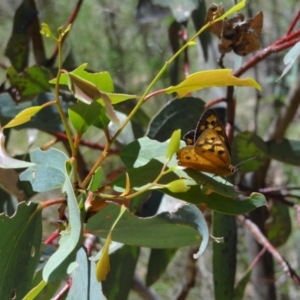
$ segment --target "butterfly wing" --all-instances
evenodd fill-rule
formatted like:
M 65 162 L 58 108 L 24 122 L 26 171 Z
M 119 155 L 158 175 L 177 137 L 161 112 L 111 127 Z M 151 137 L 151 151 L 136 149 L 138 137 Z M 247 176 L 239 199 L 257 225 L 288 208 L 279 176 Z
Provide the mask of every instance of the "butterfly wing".
M 188 131 L 183 137 L 184 142 L 185 140 L 186 145 L 194 145 L 195 141 L 194 142 L 195 130 L 190 130 L 192 131 Z
M 230 163 L 230 157 L 228 149 L 222 139 L 214 129 L 206 129 L 200 136 L 194 146 L 196 155 L 203 157 L 217 167 L 227 167 Z
M 230 156 L 227 148 L 222 139 L 218 135 L 216 131 L 212 129 L 206 129 L 200 136 L 194 146 L 186 146 L 179 150 L 177 154 L 178 164 L 182 166 L 204 172 L 208 172 L 213 174 L 222 176 L 226 176 L 233 173 L 235 169 L 230 163 Z
M 216 131 L 221 140 L 225 143 L 227 150 L 228 148 L 229 155 L 231 154 L 230 147 L 227 136 L 225 132 L 224 127 L 216 112 L 212 109 L 207 109 L 202 115 L 198 122 L 195 132 L 194 141 L 194 145 L 197 142 L 200 136 L 204 131 L 208 129 L 212 129 Z
M 259 12 L 253 19 L 249 19 L 248 21 L 241 24 L 237 26 L 237 34 L 238 38 L 236 42 L 234 43 L 233 48 L 234 52 L 240 56 L 244 56 L 257 50 L 260 48 L 260 44 L 259 37 L 260 37 L 263 24 L 263 13 Z

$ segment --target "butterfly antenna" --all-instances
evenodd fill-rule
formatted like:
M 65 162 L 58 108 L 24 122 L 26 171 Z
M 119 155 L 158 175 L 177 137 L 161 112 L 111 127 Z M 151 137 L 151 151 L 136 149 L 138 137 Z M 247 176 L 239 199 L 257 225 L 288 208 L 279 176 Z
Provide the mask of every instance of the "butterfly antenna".
M 247 162 L 251 160 L 256 158 L 257 157 L 252 157 L 250 158 L 249 158 L 243 161 L 236 165 L 235 164 L 235 168 L 242 164 Z M 237 170 L 238 170 L 238 169 L 237 168 Z

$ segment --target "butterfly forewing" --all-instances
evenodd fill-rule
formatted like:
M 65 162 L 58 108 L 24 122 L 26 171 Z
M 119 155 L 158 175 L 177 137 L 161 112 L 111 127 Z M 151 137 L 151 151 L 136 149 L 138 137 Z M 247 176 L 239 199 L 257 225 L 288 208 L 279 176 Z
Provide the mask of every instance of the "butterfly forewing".
M 195 133 L 194 140 L 194 144 L 198 140 L 201 134 L 207 129 L 214 129 L 225 144 L 229 152 L 229 154 L 231 154 L 230 149 L 230 147 L 227 136 L 225 132 L 224 127 L 221 122 L 216 112 L 212 109 L 208 109 L 203 113 L 198 122 Z

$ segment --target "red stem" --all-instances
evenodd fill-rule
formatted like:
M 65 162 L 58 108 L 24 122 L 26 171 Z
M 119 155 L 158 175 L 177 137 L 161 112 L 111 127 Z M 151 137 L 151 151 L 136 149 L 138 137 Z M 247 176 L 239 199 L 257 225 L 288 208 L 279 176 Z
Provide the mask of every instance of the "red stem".
M 297 14 L 291 23 L 286 33 L 286 35 L 289 35 L 291 33 L 299 19 L 300 19 L 300 9 Z
M 266 48 L 260 51 L 252 58 L 245 63 L 245 64 L 235 71 L 233 73 L 234 76 L 239 77 L 245 72 L 261 61 L 265 59 L 267 57 L 272 53 L 278 52 L 283 50 L 292 46 L 297 42 L 300 41 L 295 39 L 295 38 L 300 36 L 300 29 L 295 32 L 278 40 Z M 289 41 L 286 43 L 284 42 Z
M 106 146 L 97 143 L 89 142 L 91 141 L 80 140 L 80 145 L 86 146 L 92 149 L 95 149 L 103 151 L 105 147 Z M 54 136 L 59 140 L 67 140 L 67 136 L 65 133 L 61 132 L 47 132 L 50 134 Z M 118 149 L 110 149 L 109 152 L 111 154 L 119 154 L 120 152 L 120 150 Z M 75 141 L 75 138 L 73 138 L 73 141 Z

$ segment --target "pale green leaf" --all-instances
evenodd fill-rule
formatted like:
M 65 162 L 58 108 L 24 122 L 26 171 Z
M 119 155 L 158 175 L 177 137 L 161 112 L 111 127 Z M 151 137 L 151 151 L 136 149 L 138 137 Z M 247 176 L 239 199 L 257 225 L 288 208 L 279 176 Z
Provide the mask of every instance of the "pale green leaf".
M 6 124 L 3 128 L 8 128 L 17 126 L 23 124 L 27 122 L 44 107 L 40 106 L 33 106 L 26 109 L 25 109 L 14 117 L 10 122 Z
M 176 92 L 179 98 L 181 98 L 191 92 L 205 88 L 215 87 L 232 86 L 246 86 L 253 87 L 261 91 L 261 87 L 253 78 L 244 78 L 242 79 L 231 75 L 232 70 L 228 69 L 222 69 L 218 70 L 214 70 L 204 71 L 199 72 L 189 75 L 186 79 L 176 86 L 172 86 L 164 90 L 168 94 Z

